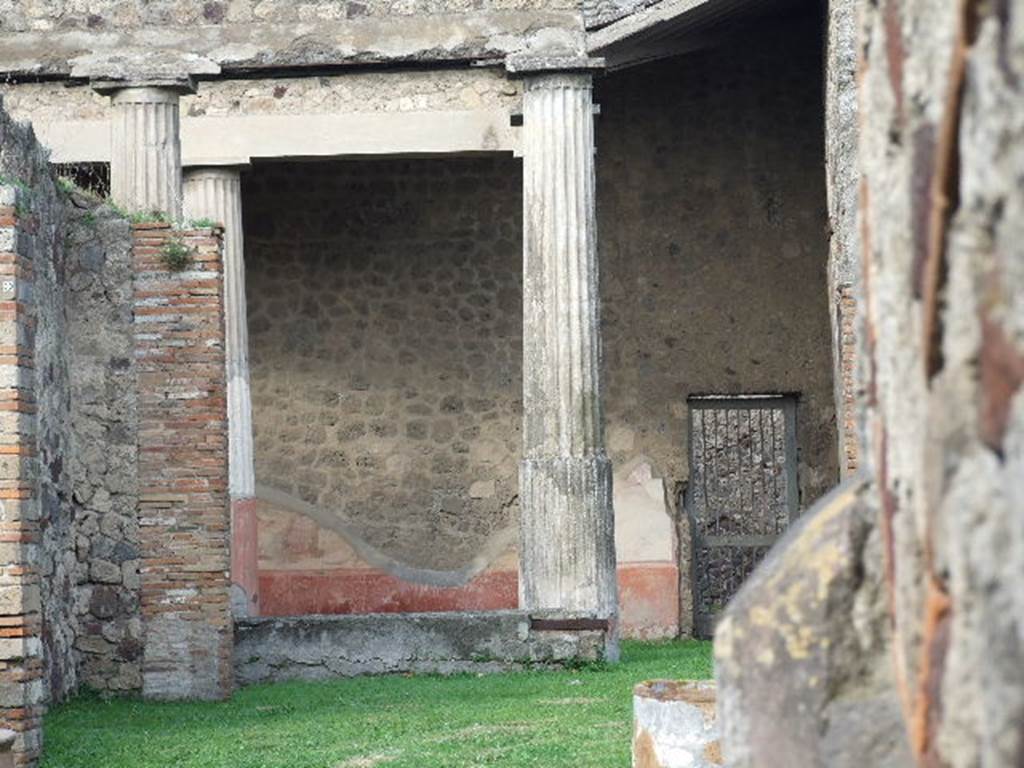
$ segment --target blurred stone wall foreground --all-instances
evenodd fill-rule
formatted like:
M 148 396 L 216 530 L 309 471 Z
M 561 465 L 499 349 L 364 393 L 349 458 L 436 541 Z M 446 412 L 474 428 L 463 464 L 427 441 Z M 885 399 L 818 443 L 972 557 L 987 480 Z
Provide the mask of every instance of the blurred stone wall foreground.
M 859 348 L 867 372 L 863 473 L 817 505 L 780 545 L 732 604 L 715 637 L 719 701 L 727 758 L 733 766 L 1020 766 L 1024 760 L 1024 375 L 1024 8 L 1018 1 L 891 0 L 864 4 L 852 15 L 846 2 L 830 9 L 829 144 L 856 119 L 859 179 L 857 228 L 845 241 L 859 243 L 864 283 Z M 837 152 L 832 152 L 829 194 L 841 198 L 857 175 L 836 173 Z M 858 53 L 855 77 L 839 77 L 835 71 L 853 39 Z M 853 91 L 857 110 L 833 108 Z

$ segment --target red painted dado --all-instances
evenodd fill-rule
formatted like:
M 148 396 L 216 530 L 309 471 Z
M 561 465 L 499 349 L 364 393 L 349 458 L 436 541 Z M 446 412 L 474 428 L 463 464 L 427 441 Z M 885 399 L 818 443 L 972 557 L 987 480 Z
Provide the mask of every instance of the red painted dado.
M 257 514 L 258 502 L 253 498 L 236 498 L 231 501 L 232 526 L 231 531 L 231 582 L 243 591 L 247 602 L 247 613 L 253 615 L 259 613 L 258 586 L 259 575 L 258 562 L 258 518 Z
M 279 616 L 313 614 L 344 614 L 512 609 L 518 606 L 518 580 L 516 571 L 492 571 L 482 573 L 462 587 L 429 587 L 404 581 L 380 570 L 370 569 L 281 570 L 260 570 L 259 578 L 260 614 L 266 616 Z M 620 566 L 618 572 L 620 595 L 620 626 L 625 637 L 674 637 L 678 628 L 678 567 L 669 563 L 646 563 Z
M 618 569 L 619 603 L 619 622 L 624 637 L 650 639 L 674 637 L 679 633 L 679 567 L 672 563 L 621 564 Z
M 507 609 L 517 606 L 517 573 L 505 571 L 482 573 L 462 587 L 430 587 L 403 581 L 383 571 L 370 569 L 329 569 L 325 570 L 261 570 L 259 579 L 261 615 L 270 616 L 313 614 L 347 614 L 405 612 L 429 612 Z

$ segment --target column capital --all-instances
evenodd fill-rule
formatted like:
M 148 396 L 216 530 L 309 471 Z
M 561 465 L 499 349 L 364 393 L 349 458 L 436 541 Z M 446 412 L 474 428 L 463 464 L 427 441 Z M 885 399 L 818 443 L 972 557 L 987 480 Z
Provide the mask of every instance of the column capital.
M 184 166 L 183 171 L 184 184 L 193 183 L 205 180 L 220 180 L 236 182 L 240 179 L 241 173 L 249 166 L 239 164 L 205 165 Z
M 524 92 L 534 92 L 547 90 L 568 89 L 591 91 L 594 77 L 588 72 L 545 71 L 532 74 L 523 78 Z
M 176 101 L 182 95 L 194 94 L 196 90 L 195 82 L 189 75 L 168 77 L 142 78 L 129 80 L 115 79 L 93 79 L 90 84 L 95 91 L 103 95 L 111 96 L 114 101 L 146 103 L 169 103 L 172 99 Z
M 123 46 L 114 51 L 92 53 L 78 57 L 72 62 L 71 79 L 88 81 L 95 90 L 105 95 L 124 89 L 152 87 L 176 91 L 180 94 L 195 93 L 194 76 L 214 76 L 221 73 L 221 66 L 212 59 L 193 53 L 169 50 L 151 46 L 143 47 Z
M 605 59 L 583 55 L 542 55 L 526 53 L 508 55 L 505 61 L 506 70 L 510 75 L 526 77 L 537 75 L 568 74 L 587 74 L 603 71 L 605 67 Z

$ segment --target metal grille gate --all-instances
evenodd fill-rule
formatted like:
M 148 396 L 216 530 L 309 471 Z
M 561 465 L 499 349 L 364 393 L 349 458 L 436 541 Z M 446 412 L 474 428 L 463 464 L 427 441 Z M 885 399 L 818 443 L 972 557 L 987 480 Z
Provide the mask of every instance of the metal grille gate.
M 717 615 L 798 512 L 798 501 L 795 398 L 786 396 L 753 396 L 745 397 L 703 397 L 690 399 L 690 479 L 683 503 L 691 529 L 695 635 L 711 638 Z

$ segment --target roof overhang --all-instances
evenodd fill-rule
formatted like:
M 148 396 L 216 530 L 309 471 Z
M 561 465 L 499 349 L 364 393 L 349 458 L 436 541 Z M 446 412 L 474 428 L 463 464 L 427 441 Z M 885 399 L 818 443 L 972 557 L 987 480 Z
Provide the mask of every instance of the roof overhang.
M 587 35 L 587 47 L 589 55 L 605 57 L 608 69 L 619 69 L 649 61 L 714 46 L 748 22 L 818 6 L 818 0 L 661 0 Z

